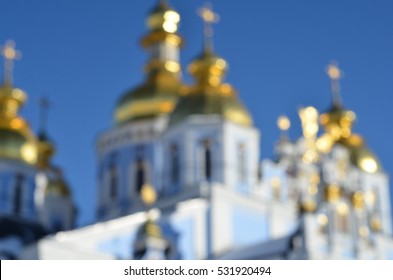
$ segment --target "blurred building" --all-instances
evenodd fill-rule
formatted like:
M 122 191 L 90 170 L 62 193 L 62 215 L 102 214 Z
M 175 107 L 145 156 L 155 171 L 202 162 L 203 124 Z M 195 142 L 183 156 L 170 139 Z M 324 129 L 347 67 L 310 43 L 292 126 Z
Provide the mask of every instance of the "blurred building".
M 340 70 L 334 62 L 328 66 L 327 73 L 332 83 L 332 104 L 328 110 L 321 114 L 312 106 L 298 110 L 304 136 L 292 141 L 286 133 L 290 126 L 290 120 L 282 115 L 277 122 L 282 134 L 276 145 L 276 155 L 274 159 L 259 160 L 260 133 L 234 87 L 223 80 L 228 66 L 226 60 L 215 53 L 212 42 L 212 24 L 219 18 L 208 5 L 198 12 L 205 23 L 203 50 L 189 65 L 188 70 L 195 82 L 190 86 L 182 82 L 179 55 L 183 39 L 177 31 L 181 16 L 164 1 L 159 1 L 147 16 L 148 31 L 140 43 L 148 54 L 144 79 L 141 84 L 121 96 L 117 103 L 114 115 L 115 125 L 99 135 L 97 142 L 97 223 L 70 231 L 72 206 L 68 189 L 65 184 L 52 187 L 59 200 L 45 203 L 47 195 L 51 190 L 46 169 L 52 170 L 49 161 L 53 145 L 46 137 L 35 138 L 30 132 L 32 147 L 37 147 L 38 164 L 22 163 L 30 173 L 30 195 L 40 190 L 40 206 L 31 202 L 24 212 L 45 227 L 59 232 L 23 247 L 18 257 L 46 259 L 393 259 L 393 244 L 388 179 L 377 158 L 366 145 L 364 138 L 351 130 L 356 114 L 345 108 L 340 99 Z M 15 195 L 11 190 L 0 205 L 10 205 L 9 209 L 15 209 Z M 7 155 L 1 157 L 1 164 L 12 167 L 15 159 Z M 9 191 L 20 182 L 20 173 L 16 170 Z M 50 216 L 57 213 L 62 223 Z M 64 207 L 64 209 L 45 211 L 53 207 Z
M 28 97 L 24 91 L 14 86 L 12 81 L 13 61 L 18 58 L 19 54 L 12 41 L 8 41 L 1 50 L 5 62 L 3 83 L 0 87 L 0 258 L 18 258 L 25 247 L 35 243 L 39 239 L 48 234 L 62 230 L 69 230 L 73 228 L 75 215 L 75 210 L 69 189 L 60 169 L 51 163 L 51 158 L 55 151 L 55 147 L 52 141 L 48 138 L 43 117 L 40 131 L 36 134 L 31 128 L 27 121 L 19 115 L 19 110 Z M 42 106 L 46 106 L 44 99 Z

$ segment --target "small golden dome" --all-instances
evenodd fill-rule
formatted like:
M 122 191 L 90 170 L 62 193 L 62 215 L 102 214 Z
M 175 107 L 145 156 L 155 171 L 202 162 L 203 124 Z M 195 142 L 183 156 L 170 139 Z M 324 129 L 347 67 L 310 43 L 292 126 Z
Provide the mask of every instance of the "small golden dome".
M 68 185 L 65 181 L 61 176 L 60 176 L 55 179 L 49 180 L 48 184 L 45 190 L 45 194 L 47 195 L 50 194 L 57 195 L 63 197 L 70 197 L 71 193 Z
M 227 62 L 220 57 L 215 55 L 210 49 L 205 49 L 203 53 L 199 56 L 190 64 L 189 69 L 190 74 L 195 78 L 196 84 L 188 88 L 187 93 L 180 97 L 179 101 L 170 117 L 170 123 L 175 124 L 191 115 L 219 115 L 225 119 L 241 125 L 248 126 L 252 126 L 252 119 L 250 114 L 238 98 L 236 92 L 231 85 L 221 83 L 228 67 Z
M 204 85 L 217 86 L 221 84 L 223 78 L 226 73 L 228 66 L 227 62 L 222 58 L 216 55 L 209 49 L 207 49 L 199 56 L 191 62 L 188 69 L 190 74 L 195 78 L 198 85 Z
M 159 1 L 157 5 L 151 10 L 147 19 L 147 23 L 148 27 L 152 30 L 160 30 L 172 33 L 176 32 L 178 27 L 178 23 L 180 22 L 180 15 L 167 4 L 166 1 Z
M 25 136 L 18 132 L 13 130 L 5 129 L 0 129 L 0 157 L 25 161 L 25 151 L 29 144 L 29 140 Z
M 12 87 L 9 83 L 5 83 L 0 88 L 0 157 L 2 157 L 19 160 L 23 161 L 30 164 L 35 164 L 37 157 L 37 153 L 36 140 L 30 129 L 28 123 L 22 118 L 18 116 L 19 107 L 26 101 L 26 95 L 22 90 Z
M 352 133 L 352 127 L 356 117 L 355 113 L 352 111 L 344 109 L 341 105 L 333 104 L 332 108 L 320 116 L 320 122 L 324 127 L 327 134 L 332 138 L 334 142 L 344 146 L 349 150 L 351 162 L 360 169 L 368 173 L 374 173 L 382 169 L 379 161 L 375 155 L 367 148 L 363 138 L 359 135 Z
M 27 98 L 26 94 L 23 90 L 16 88 L 14 88 L 9 82 L 3 84 L 0 88 L 0 102 L 3 103 L 7 103 L 11 102 L 13 104 L 9 107 L 13 107 L 11 108 L 2 108 L 2 112 L 5 109 L 7 109 L 7 111 L 13 109 L 17 109 L 24 104 Z
M 356 166 L 360 169 L 368 173 L 375 173 L 381 170 L 381 166 L 380 162 L 374 153 L 368 149 L 365 142 L 361 136 L 356 134 L 353 134 L 348 137 L 341 140 L 337 142 L 349 149 L 350 155 L 350 161 Z
M 37 145 L 38 149 L 37 166 L 41 169 L 44 169 L 50 167 L 50 161 L 55 152 L 56 151 L 55 146 L 51 140 L 47 137 L 46 133 L 42 132 L 41 131 L 38 135 L 38 141 Z
M 178 46 L 182 45 L 182 38 L 177 34 L 178 28 L 180 21 L 180 15 L 165 2 L 167 1 L 159 1 L 157 5 L 151 10 L 147 18 L 147 25 L 149 29 L 149 33 L 141 39 L 141 43 L 143 47 L 148 47 L 156 43 L 161 41 L 165 41 L 173 45 Z
M 161 229 L 159 225 L 149 218 L 148 218 L 146 222 L 143 224 L 141 226 L 138 230 L 137 237 L 137 239 L 141 239 L 148 236 L 162 239 Z
M 344 109 L 341 105 L 334 104 L 328 111 L 320 116 L 320 122 L 324 127 L 325 131 L 331 135 L 336 140 L 343 138 L 349 137 L 351 134 L 352 126 L 355 120 L 356 120 L 356 116 L 354 112 L 349 110 Z
M 362 170 L 368 173 L 375 173 L 381 170 L 381 166 L 379 161 L 375 154 L 371 152 L 371 151 L 364 147 L 358 149 L 351 154 L 351 160 Z

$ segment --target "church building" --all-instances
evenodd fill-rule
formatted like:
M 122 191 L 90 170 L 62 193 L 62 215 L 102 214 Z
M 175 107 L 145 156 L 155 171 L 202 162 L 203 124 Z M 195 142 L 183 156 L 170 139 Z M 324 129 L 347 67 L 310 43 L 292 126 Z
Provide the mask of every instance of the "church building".
M 282 134 L 276 145 L 274 158 L 260 160 L 261 131 L 254 125 L 252 114 L 241 100 L 241 93 L 225 78 L 229 63 L 214 50 L 212 25 L 219 19 L 209 4 L 198 10 L 204 24 L 204 43 L 202 49 L 188 65 L 187 70 L 193 79 L 191 84 L 183 83 L 180 56 L 184 38 L 178 32 L 181 16 L 167 1 L 159 0 L 147 15 L 147 31 L 140 42 L 147 55 L 142 81 L 114 100 L 113 126 L 100 133 L 96 143 L 96 222 L 90 225 L 74 229 L 75 208 L 70 190 L 62 173 L 50 160 L 56 148 L 46 132 L 44 119 L 41 130 L 35 133 L 18 113 L 27 95 L 12 85 L 12 65 L 18 54 L 12 42 L 6 44 L 2 51 L 6 64 L 3 84 L 0 90 L 0 242 L 0 258 L 45 259 L 393 259 L 393 246 L 389 181 L 377 157 L 367 145 L 364 137 L 352 131 L 356 114 L 345 107 L 340 94 L 342 71 L 335 61 L 325 69 L 331 82 L 332 101 L 327 110 L 321 113 L 311 106 L 299 109 L 298 113 L 302 126 L 302 135 L 298 140 L 290 139 L 287 132 L 292 122 L 285 116 L 279 116 L 277 124 Z M 4 233 L 2 223 L 9 223 L 10 233 Z M 25 236 L 36 235 L 27 241 Z

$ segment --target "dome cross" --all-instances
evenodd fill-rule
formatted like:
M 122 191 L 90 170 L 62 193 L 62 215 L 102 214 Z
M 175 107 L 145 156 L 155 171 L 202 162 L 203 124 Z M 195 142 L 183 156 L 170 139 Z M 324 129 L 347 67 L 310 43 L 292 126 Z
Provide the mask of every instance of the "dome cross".
M 20 51 L 16 50 L 15 47 L 15 42 L 11 40 L 7 40 L 9 41 L 6 41 L 5 45 L 0 47 L 0 52 L 1 54 L 4 58 L 4 83 L 6 84 L 10 84 L 12 83 L 13 73 L 13 66 L 14 60 L 20 59 L 21 55 Z
M 341 89 L 340 81 L 343 76 L 343 71 L 338 67 L 338 63 L 336 61 L 332 61 L 326 68 L 326 72 L 329 77 L 331 81 L 331 88 L 333 104 L 337 106 L 341 106 L 341 99 L 340 95 Z
M 211 3 L 207 2 L 203 7 L 198 10 L 198 14 L 202 19 L 204 23 L 204 48 L 206 51 L 212 49 L 212 40 L 214 32 L 213 29 L 212 25 L 215 23 L 219 22 L 220 18 L 218 14 L 213 11 Z

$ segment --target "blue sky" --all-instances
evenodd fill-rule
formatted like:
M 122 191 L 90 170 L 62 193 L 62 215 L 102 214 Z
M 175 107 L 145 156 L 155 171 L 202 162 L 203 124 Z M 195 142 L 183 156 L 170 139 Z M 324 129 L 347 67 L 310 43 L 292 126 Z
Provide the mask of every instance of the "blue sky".
M 301 132 L 296 110 L 301 106 L 313 105 L 322 112 L 330 105 L 329 81 L 324 72 L 325 66 L 334 58 L 346 74 L 342 84 L 342 96 L 345 106 L 355 111 L 358 117 L 354 130 L 364 136 L 368 145 L 379 157 L 384 168 L 389 174 L 393 174 L 392 116 L 393 88 L 393 1 L 387 0 L 328 1 L 302 0 L 254 0 L 242 1 L 212 0 L 213 8 L 220 14 L 221 20 L 215 27 L 214 49 L 229 62 L 230 68 L 227 79 L 235 88 L 253 116 L 255 125 L 262 131 L 261 153 L 263 158 L 272 156 L 274 143 L 279 135 L 275 123 L 279 114 L 286 114 L 292 119 L 291 138 L 297 138 Z M 54 161 L 64 169 L 80 211 L 80 223 L 84 224 L 93 221 L 95 198 L 95 141 L 98 133 L 111 127 L 113 110 L 117 99 L 127 90 L 141 82 L 143 78 L 142 69 L 147 57 L 139 45 L 139 40 L 146 31 L 145 22 L 146 15 L 156 0 L 130 0 L 100 1 L 0 0 L 0 45 L 8 39 L 13 39 L 23 54 L 22 60 L 15 62 L 15 84 L 29 93 L 29 101 L 21 112 L 36 129 L 38 125 L 38 98 L 43 95 L 49 97 L 52 103 L 48 129 L 59 150 Z M 186 40 L 181 56 L 183 68 L 200 52 L 202 44 L 202 24 L 195 11 L 205 3 L 199 0 L 171 0 L 171 4 L 182 16 L 180 32 Z M 184 77 L 186 82 L 192 81 L 185 70 Z

